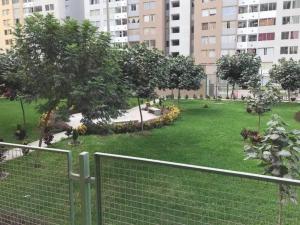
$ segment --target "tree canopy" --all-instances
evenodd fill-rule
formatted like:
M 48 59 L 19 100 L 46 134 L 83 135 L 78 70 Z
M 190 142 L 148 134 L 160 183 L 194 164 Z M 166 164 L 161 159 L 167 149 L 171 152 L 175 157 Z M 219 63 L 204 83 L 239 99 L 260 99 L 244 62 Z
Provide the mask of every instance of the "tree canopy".
M 217 76 L 224 80 L 227 80 L 229 84 L 230 84 L 234 87 L 238 85 L 244 88 L 248 88 L 255 89 L 260 86 L 260 80 L 259 71 L 261 64 L 261 59 L 253 54 L 249 53 L 238 53 L 232 56 L 226 55 L 221 57 L 217 62 Z
M 281 85 L 284 90 L 288 90 L 288 92 L 293 91 L 297 91 L 295 90 L 300 89 L 300 61 L 293 60 L 292 58 L 288 60 L 284 58 L 283 58 L 279 60 L 278 64 L 274 64 L 272 68 L 269 73 L 272 80 L 277 83 Z

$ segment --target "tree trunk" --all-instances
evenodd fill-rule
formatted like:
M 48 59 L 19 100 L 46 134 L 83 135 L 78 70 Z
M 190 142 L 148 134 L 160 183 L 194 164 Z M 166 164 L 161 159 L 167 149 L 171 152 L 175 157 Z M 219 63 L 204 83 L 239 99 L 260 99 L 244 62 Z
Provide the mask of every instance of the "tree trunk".
M 142 133 L 144 130 L 144 125 L 142 111 L 140 103 L 140 99 L 141 98 L 137 97 L 139 110 L 140 114 L 141 124 L 141 129 Z
M 290 90 L 289 89 L 287 90 L 288 94 L 288 101 L 290 102 L 291 101 Z
M 23 123 L 23 129 L 27 130 L 26 129 L 26 122 L 25 111 L 22 98 L 20 98 L 20 103 L 22 111 Z
M 180 98 L 181 98 L 180 93 L 180 89 L 178 89 L 178 95 L 177 100 L 179 102 L 177 102 L 179 106 Z
M 280 183 L 279 187 L 278 192 L 279 190 L 278 195 L 279 199 L 278 206 L 278 224 L 276 225 L 283 225 L 283 206 L 282 199 L 283 201 L 283 196 L 281 192 L 282 187 Z
M 227 99 L 229 99 L 229 83 L 227 83 L 227 91 L 226 89 L 227 93 Z
M 234 94 L 235 84 L 232 85 L 231 99 L 235 98 L 234 97 Z
M 261 122 L 261 114 L 259 112 L 258 117 L 258 132 L 260 132 Z

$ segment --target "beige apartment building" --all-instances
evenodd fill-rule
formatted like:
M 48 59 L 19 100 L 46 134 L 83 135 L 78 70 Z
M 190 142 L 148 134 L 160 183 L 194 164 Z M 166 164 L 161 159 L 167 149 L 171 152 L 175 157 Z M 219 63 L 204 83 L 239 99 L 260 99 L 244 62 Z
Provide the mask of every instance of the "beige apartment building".
M 216 61 L 223 55 L 231 55 L 237 52 L 253 52 L 262 58 L 261 72 L 264 83 L 268 81 L 268 72 L 272 65 L 282 57 L 300 59 L 300 43 L 299 39 L 300 25 L 300 0 L 184 0 L 62 0 L 0 0 L 0 48 L 4 50 L 9 49 L 13 40 L 11 34 L 16 23 L 22 23 L 25 17 L 35 12 L 44 13 L 52 13 L 61 20 L 70 17 L 80 20 L 85 19 L 89 20 L 102 31 L 111 32 L 112 42 L 118 45 L 132 45 L 136 43 L 146 43 L 148 47 L 160 49 L 169 55 L 182 55 L 194 57 L 196 63 L 203 65 L 208 75 L 206 80 L 201 83 L 201 90 L 194 92 L 188 92 L 189 95 L 208 95 L 212 96 L 225 95 L 227 83 L 216 78 Z

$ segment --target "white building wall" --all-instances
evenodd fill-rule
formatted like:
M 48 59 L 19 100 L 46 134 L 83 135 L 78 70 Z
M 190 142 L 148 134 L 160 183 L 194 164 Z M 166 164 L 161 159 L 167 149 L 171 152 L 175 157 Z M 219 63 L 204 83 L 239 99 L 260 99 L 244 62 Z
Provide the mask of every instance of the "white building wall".
M 170 17 L 169 19 L 170 23 L 169 38 L 170 42 L 169 43 L 169 50 L 170 54 L 174 53 L 178 53 L 182 55 L 189 56 L 191 53 L 191 20 L 192 22 L 191 14 L 192 16 L 191 1 L 189 0 L 170 0 L 169 13 Z M 172 20 L 172 15 L 175 15 L 173 14 L 179 14 L 181 19 L 177 20 Z M 179 33 L 173 33 L 171 29 L 175 27 L 179 27 L 180 31 Z M 179 45 L 177 46 L 173 46 L 172 44 L 172 40 L 179 40 Z M 174 2 L 179 2 L 180 6 L 178 7 L 173 7 L 172 4 Z

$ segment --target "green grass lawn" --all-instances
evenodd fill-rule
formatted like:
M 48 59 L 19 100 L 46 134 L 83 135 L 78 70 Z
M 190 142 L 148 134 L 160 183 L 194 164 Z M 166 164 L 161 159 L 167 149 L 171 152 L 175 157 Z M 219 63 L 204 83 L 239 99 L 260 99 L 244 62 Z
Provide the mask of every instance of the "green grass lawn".
M 105 212 L 105 224 L 134 224 L 138 225 L 149 224 L 198 224 L 217 225 L 234 224 L 257 225 L 276 225 L 277 199 L 277 185 L 218 175 L 153 166 L 123 161 L 114 161 L 108 160 L 103 162 L 102 169 L 102 178 L 104 182 L 103 200 Z M 244 161 L 243 142 L 240 132 L 243 128 L 250 128 L 255 129 L 257 125 L 257 117 L 246 113 L 244 104 L 240 102 L 221 102 L 193 100 L 189 101 L 181 101 L 182 117 L 172 125 L 140 134 L 128 134 L 104 136 L 86 136 L 80 137 L 82 144 L 76 147 L 68 146 L 68 140 L 57 143 L 53 147 L 72 150 L 75 171 L 78 171 L 78 154 L 83 151 L 91 152 L 91 170 L 94 175 L 94 167 L 93 152 L 103 152 L 134 156 L 227 169 L 258 173 L 262 173 L 262 168 L 257 167 L 257 162 L 251 161 Z M 30 175 L 38 176 L 48 174 L 52 178 L 57 172 L 53 164 L 61 166 L 65 164 L 65 159 L 49 154 L 42 154 L 43 160 L 42 168 L 38 171 L 34 168 L 26 168 L 27 177 L 23 177 L 23 189 L 12 190 L 9 182 L 16 182 L 15 177 L 9 176 L 0 187 L 3 193 L 10 192 L 12 196 L 25 196 L 24 189 L 32 194 L 37 187 L 31 180 Z M 300 110 L 299 104 L 281 104 L 274 107 L 272 113 L 277 113 L 289 124 L 290 128 L 300 129 L 300 124 L 295 122 L 293 118 L 295 112 Z M 300 225 L 300 206 L 289 205 L 284 209 L 285 220 L 284 225 Z M 37 195 L 44 196 L 44 202 L 52 202 L 49 206 L 55 206 L 55 201 L 61 201 L 53 197 L 47 197 L 49 191 L 56 192 L 56 187 L 60 183 L 49 185 L 48 189 L 40 188 Z M 22 161 L 18 160 L 7 163 L 6 169 L 22 166 Z M 26 202 L 16 205 L 16 210 L 23 209 L 34 202 Z M 271 113 L 266 113 L 262 119 L 263 126 L 270 119 Z M 95 192 L 93 184 L 92 197 L 94 215 L 95 213 Z M 80 217 L 79 208 L 81 204 L 77 203 L 77 218 Z M 76 198 L 79 199 L 78 192 L 79 188 L 76 184 Z M 35 154 L 31 154 L 26 161 L 33 159 Z M 202 107 L 206 103 L 210 106 L 206 109 Z M 40 212 L 47 215 L 47 211 L 44 210 Z M 54 170 L 53 174 L 49 173 L 50 169 Z
M 14 135 L 18 124 L 23 125 L 22 113 L 19 101 L 10 101 L 6 99 L 0 99 L 0 138 L 3 138 L 5 142 L 10 142 L 15 143 L 19 142 Z M 40 115 L 36 110 L 36 104 L 32 103 L 33 104 L 28 104 L 24 104 L 27 123 L 27 136 L 29 141 L 35 141 L 38 137 L 38 127 L 37 127 Z

